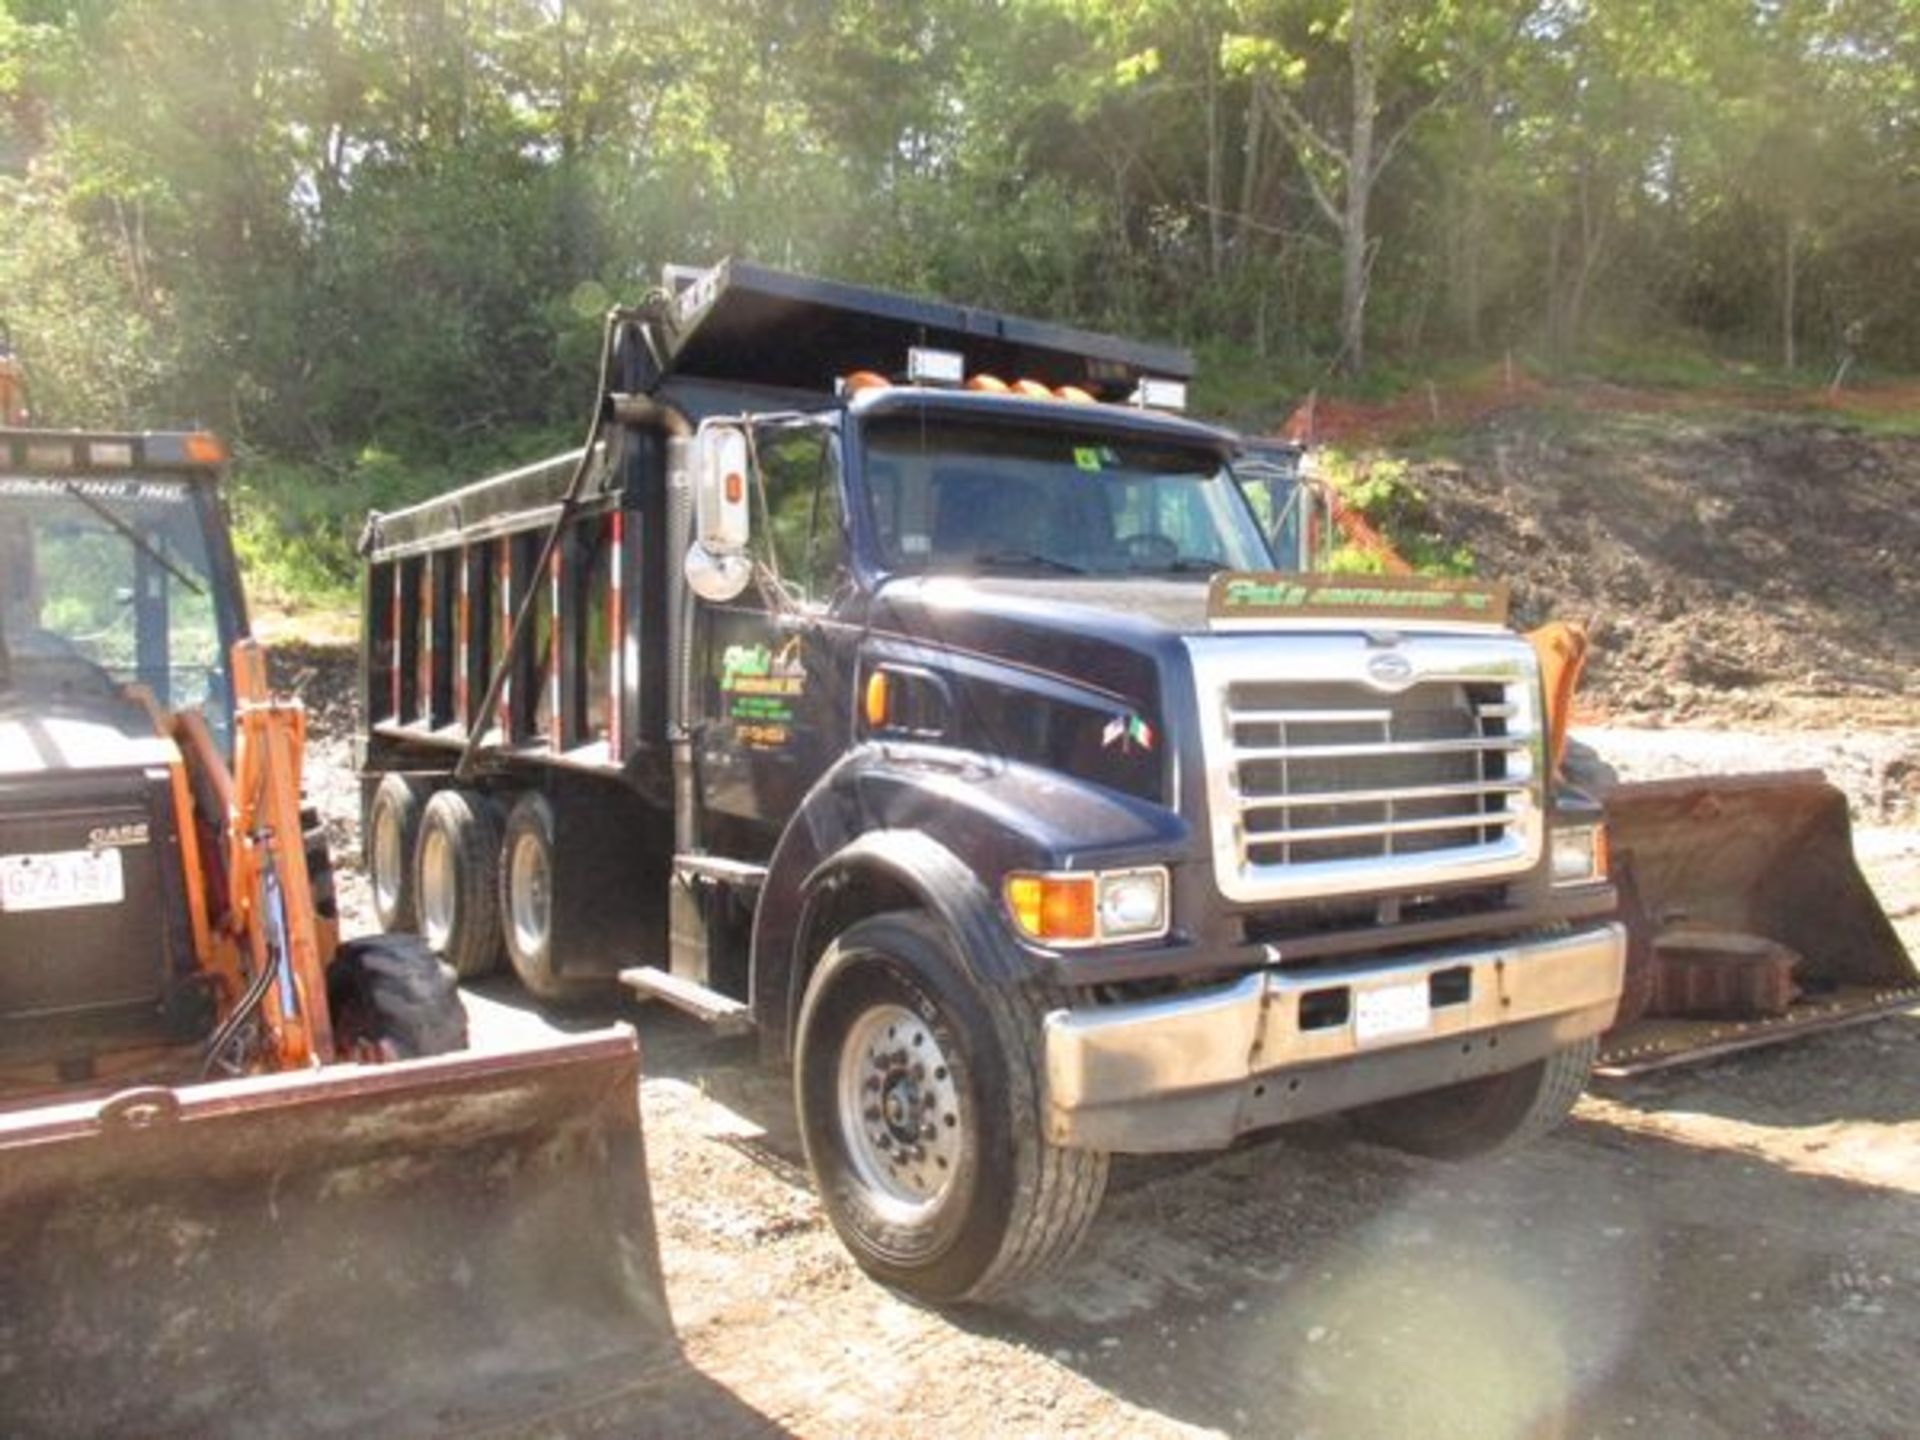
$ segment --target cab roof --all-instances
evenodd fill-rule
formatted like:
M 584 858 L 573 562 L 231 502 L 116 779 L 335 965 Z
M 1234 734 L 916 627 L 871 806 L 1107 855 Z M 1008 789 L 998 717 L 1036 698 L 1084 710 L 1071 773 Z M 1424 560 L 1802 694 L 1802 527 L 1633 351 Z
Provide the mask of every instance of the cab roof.
M 155 431 L 133 432 L 0 428 L 0 468 L 16 472 L 89 474 L 97 476 L 161 470 L 178 473 L 181 478 L 215 481 L 228 461 L 226 448 L 217 438 L 199 431 Z

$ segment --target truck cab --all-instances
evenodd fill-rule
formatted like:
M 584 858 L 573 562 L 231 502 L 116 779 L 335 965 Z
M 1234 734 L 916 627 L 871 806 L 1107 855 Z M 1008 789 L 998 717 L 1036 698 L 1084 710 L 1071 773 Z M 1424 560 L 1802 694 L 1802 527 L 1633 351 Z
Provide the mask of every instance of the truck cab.
M 734 264 L 682 277 L 670 300 L 610 324 L 610 391 L 582 450 L 369 524 L 369 850 L 390 855 L 389 896 L 462 898 L 476 972 L 502 950 L 538 990 L 616 970 L 638 991 L 761 1035 L 768 1057 L 792 1068 L 803 1137 L 830 1217 L 862 1265 L 889 1282 L 936 1300 L 976 1299 L 1028 1282 L 1070 1252 L 1094 1214 L 1110 1154 L 1219 1148 L 1252 1129 L 1347 1110 L 1379 1138 L 1459 1156 L 1526 1139 L 1566 1113 L 1619 998 L 1624 950 L 1595 810 L 1556 786 L 1538 658 L 1506 625 L 1504 593 L 1481 584 L 1306 575 L 1278 558 L 1236 476 L 1239 438 L 1171 411 L 1193 367 L 1184 353 Z

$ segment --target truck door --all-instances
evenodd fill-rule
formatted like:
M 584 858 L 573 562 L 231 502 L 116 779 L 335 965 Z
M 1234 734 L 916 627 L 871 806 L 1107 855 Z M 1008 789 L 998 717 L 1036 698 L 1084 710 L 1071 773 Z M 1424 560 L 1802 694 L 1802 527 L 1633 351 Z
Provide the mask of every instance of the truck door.
M 850 644 L 837 613 L 851 595 L 846 555 L 837 434 L 816 422 L 763 424 L 754 429 L 754 451 L 764 488 L 753 505 L 753 549 L 757 579 L 732 602 L 701 604 L 696 630 L 697 768 L 701 800 L 707 815 L 744 821 L 742 859 L 764 858 L 811 785 L 848 743 L 851 720 Z

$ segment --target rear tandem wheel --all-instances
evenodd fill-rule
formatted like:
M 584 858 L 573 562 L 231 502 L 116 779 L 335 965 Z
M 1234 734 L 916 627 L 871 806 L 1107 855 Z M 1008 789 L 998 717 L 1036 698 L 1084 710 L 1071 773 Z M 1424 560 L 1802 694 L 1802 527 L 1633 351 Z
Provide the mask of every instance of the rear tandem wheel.
M 421 934 L 429 947 L 447 961 L 462 980 L 478 979 L 498 969 L 504 954 L 495 884 L 500 853 L 500 825 L 493 802 L 478 791 L 452 787 L 438 790 L 428 801 L 421 818 L 413 868 Z

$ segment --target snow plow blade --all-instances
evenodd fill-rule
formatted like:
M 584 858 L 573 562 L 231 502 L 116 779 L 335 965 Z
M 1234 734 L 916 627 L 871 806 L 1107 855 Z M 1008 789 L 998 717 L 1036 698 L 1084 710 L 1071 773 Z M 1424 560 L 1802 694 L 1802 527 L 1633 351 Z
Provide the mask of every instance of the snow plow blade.
M 8 1435 L 277 1435 L 470 1433 L 554 1409 L 577 1374 L 618 1375 L 627 1390 L 680 1368 L 661 1281 L 638 1109 L 639 1051 L 632 1030 L 621 1025 L 571 1038 L 549 1031 L 526 1044 L 374 1066 L 349 1065 L 115 1095 L 0 1114 L 0 1405 Z
M 1920 975 L 1855 860 L 1845 795 L 1815 771 L 1629 783 L 1603 792 L 1609 844 L 1630 941 L 1625 991 L 1616 1025 L 1603 1037 L 1600 1075 L 1624 1075 L 1695 1061 L 1859 1021 L 1920 1003 Z

